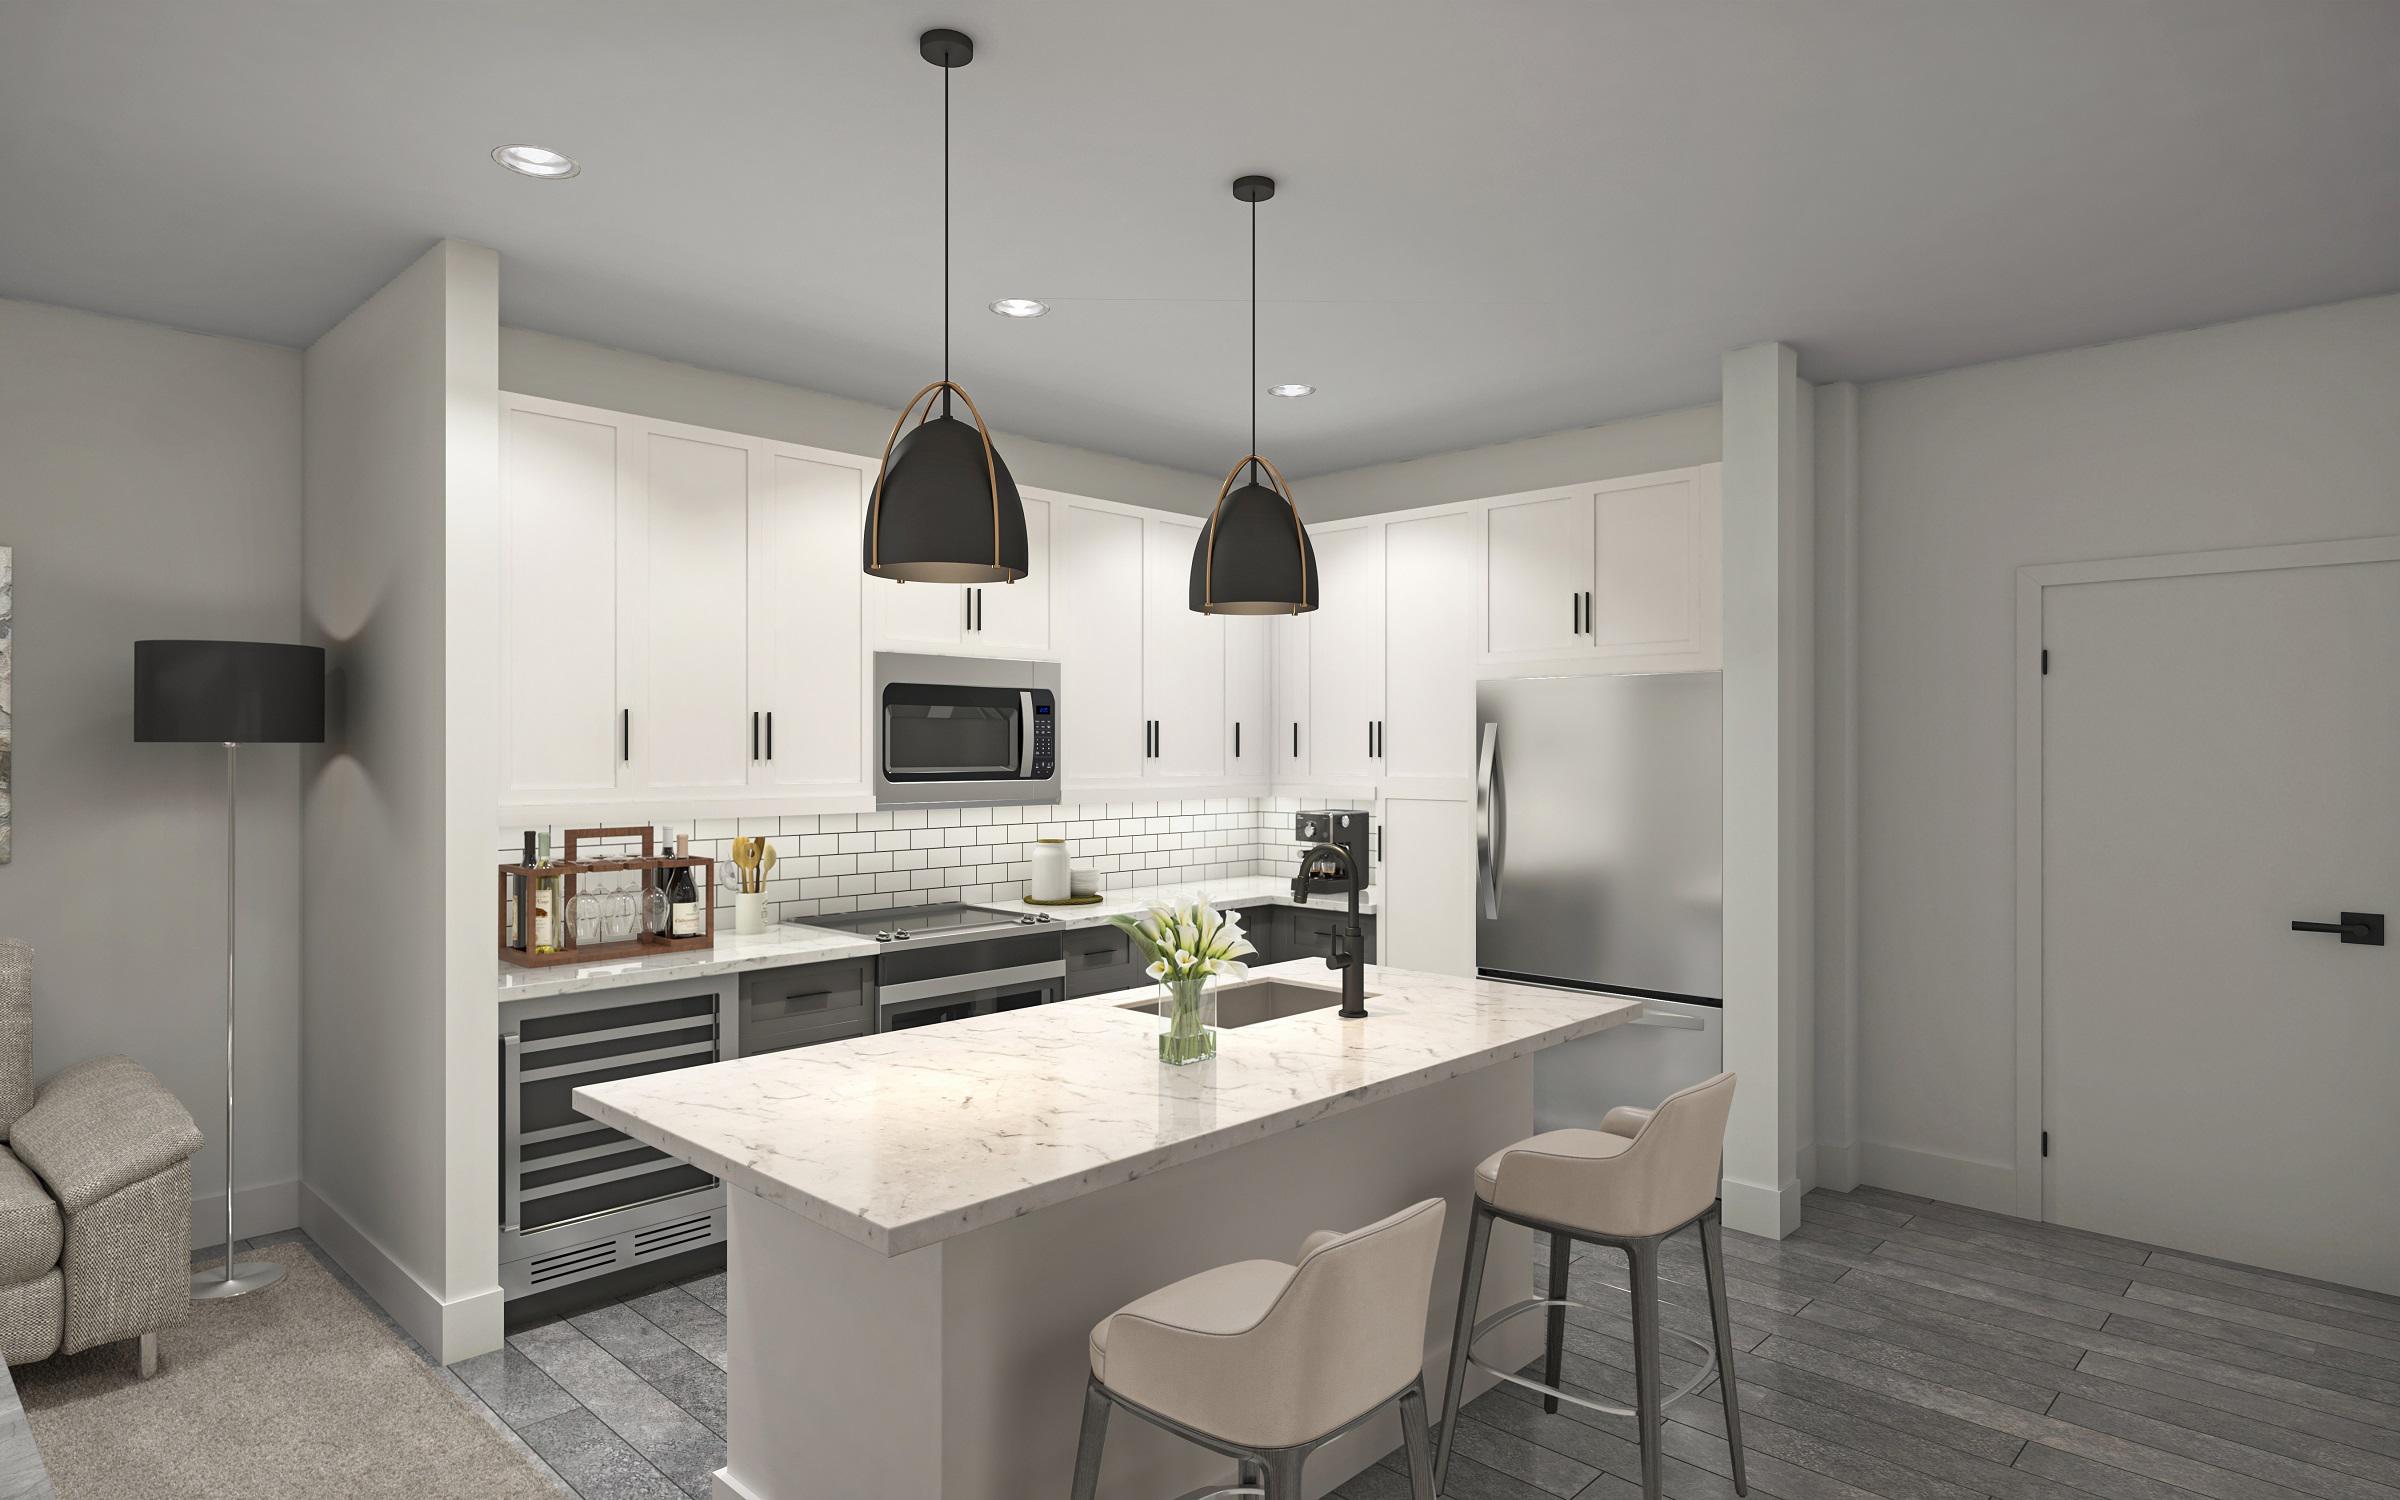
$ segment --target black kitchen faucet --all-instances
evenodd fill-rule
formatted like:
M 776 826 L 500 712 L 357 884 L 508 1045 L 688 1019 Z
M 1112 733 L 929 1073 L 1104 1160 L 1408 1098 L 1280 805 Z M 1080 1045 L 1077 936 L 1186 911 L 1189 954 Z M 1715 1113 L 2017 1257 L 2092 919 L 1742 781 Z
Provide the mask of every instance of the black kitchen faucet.
M 1314 892 L 1347 891 L 1347 924 L 1333 934 L 1333 950 L 1326 960 L 1327 966 L 1342 972 L 1340 1018 L 1356 1019 L 1366 1017 L 1364 986 L 1365 946 L 1360 921 L 1360 899 L 1367 882 L 1368 815 L 1362 812 L 1304 812 L 1296 818 L 1296 836 L 1309 845 L 1302 854 L 1292 887 L 1295 901 L 1306 902 Z M 1340 863 L 1338 870 L 1320 867 L 1324 855 Z

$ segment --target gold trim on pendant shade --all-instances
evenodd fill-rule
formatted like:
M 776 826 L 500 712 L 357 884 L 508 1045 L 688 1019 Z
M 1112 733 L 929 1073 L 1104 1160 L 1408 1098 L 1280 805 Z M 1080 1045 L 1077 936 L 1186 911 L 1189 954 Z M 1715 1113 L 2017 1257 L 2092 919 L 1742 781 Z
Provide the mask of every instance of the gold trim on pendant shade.
M 1222 482 L 1208 521 L 1204 572 L 1203 613 L 1213 604 L 1213 566 L 1217 540 L 1217 525 L 1224 501 L 1233 487 L 1234 480 L 1246 466 L 1255 463 L 1263 466 L 1293 518 L 1300 559 L 1299 602 L 1288 612 L 1297 615 L 1310 605 L 1306 561 L 1307 544 L 1290 487 L 1272 460 L 1258 454 L 1246 454 L 1230 469 Z
M 981 439 L 991 497 L 992 567 L 1009 575 L 1009 583 L 1019 575 L 1004 567 L 1001 555 L 1002 545 L 994 452 L 987 427 L 970 395 L 958 383 L 944 379 L 926 384 L 907 401 L 896 418 L 881 457 L 870 507 L 869 545 L 869 572 L 880 567 L 880 505 L 891 453 L 903 426 L 920 401 L 933 392 L 948 390 L 968 405 Z M 929 401 L 918 425 L 932 418 L 932 405 Z

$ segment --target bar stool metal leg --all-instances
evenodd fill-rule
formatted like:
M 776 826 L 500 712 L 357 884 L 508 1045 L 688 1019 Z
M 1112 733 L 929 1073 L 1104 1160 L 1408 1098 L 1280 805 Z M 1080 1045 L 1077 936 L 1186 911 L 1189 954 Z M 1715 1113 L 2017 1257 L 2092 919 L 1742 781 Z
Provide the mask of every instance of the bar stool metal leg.
M 1664 1389 L 1661 1371 L 1658 1239 L 1644 1239 L 1627 1242 L 1635 1352 L 1637 1426 L 1639 1431 L 1644 1500 L 1659 1500 L 1662 1494 Z
M 1568 1276 L 1573 1246 L 1571 1239 L 1564 1232 L 1550 1235 L 1548 1296 L 1554 1304 L 1548 1310 L 1544 1383 L 1554 1388 L 1561 1384 L 1563 1368 L 1563 1346 L 1567 1308 L 1563 1305 L 1568 1296 L 1569 1281 Z M 1543 1398 L 1544 1413 L 1557 1414 L 1559 1407 L 1558 1398 L 1553 1394 Z
M 1412 1500 L 1436 1500 L 1424 1391 L 1421 1380 L 1398 1398 Z
M 1072 1500 L 1094 1500 L 1104 1441 L 1112 1403 L 1096 1379 L 1087 1379 L 1087 1390 L 1072 1484 Z
M 1722 1253 L 1722 1235 L 1720 1211 L 1714 1207 L 1699 1220 L 1717 1356 L 1718 1378 L 1731 1457 L 1732 1475 L 1737 1495 L 1747 1495 L 1739 1406 L 1734 1370 L 1734 1354 Z
M 1433 1472 L 1434 1489 L 1439 1492 L 1445 1485 L 1474 1330 L 1493 1217 L 1479 1196 L 1472 1209 L 1457 1315 L 1445 1388 L 1445 1402 Z
M 1265 1475 L 1265 1500 L 1303 1500 L 1302 1473 L 1308 1448 L 1292 1448 L 1272 1451 L 1263 1455 Z
M 1238 1484 L 1245 1489 L 1254 1489 L 1263 1493 L 1266 1485 L 1266 1471 L 1264 1465 L 1254 1458 L 1244 1457 L 1239 1460 L 1238 1475 Z

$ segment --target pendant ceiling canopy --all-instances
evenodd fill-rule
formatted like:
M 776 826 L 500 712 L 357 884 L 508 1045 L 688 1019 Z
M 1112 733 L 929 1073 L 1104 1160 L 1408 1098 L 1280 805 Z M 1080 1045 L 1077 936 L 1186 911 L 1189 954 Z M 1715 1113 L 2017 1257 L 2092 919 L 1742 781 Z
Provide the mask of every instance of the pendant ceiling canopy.
M 1029 550 L 1021 497 L 972 398 L 950 378 L 949 127 L 949 73 L 973 61 L 973 41 L 961 32 L 939 27 L 920 36 L 920 56 L 943 71 L 943 377 L 919 390 L 902 409 L 887 443 L 867 512 L 862 562 L 868 575 L 903 581 L 973 584 L 1016 581 L 1029 571 Z M 953 399 L 967 407 L 972 423 L 953 416 Z M 921 401 L 924 411 L 908 426 Z
M 1319 604 L 1317 563 L 1288 485 L 1275 465 L 1257 452 L 1257 260 L 1256 205 L 1274 196 L 1275 182 L 1266 176 L 1244 175 L 1233 183 L 1233 195 L 1251 207 L 1251 449 L 1228 471 L 1193 556 L 1188 596 L 1190 610 L 1206 614 L 1296 614 L 1315 610 Z

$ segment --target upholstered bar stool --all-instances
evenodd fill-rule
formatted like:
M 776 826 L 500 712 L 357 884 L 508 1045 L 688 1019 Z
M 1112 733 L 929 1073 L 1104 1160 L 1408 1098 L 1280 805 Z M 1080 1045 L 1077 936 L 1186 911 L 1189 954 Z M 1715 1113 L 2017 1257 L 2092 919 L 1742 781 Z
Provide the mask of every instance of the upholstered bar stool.
M 1724 1277 L 1717 1184 L 1735 1076 L 1724 1073 L 1671 1095 L 1655 1109 L 1612 1108 L 1598 1131 L 1573 1129 L 1542 1133 L 1497 1152 L 1479 1166 L 1456 1332 L 1452 1345 L 1436 1470 L 1437 1487 L 1445 1480 L 1468 1365 L 1542 1394 L 1545 1411 L 1556 1413 L 1560 1402 L 1635 1419 L 1640 1435 L 1643 1494 L 1651 1500 L 1661 1495 L 1663 1409 L 1719 1375 L 1736 1492 L 1747 1494 Z M 1567 1393 L 1560 1388 L 1566 1309 L 1570 1256 L 1577 1241 L 1618 1247 L 1628 1258 L 1636 1372 L 1636 1407 L 1629 1410 Z M 1703 1368 L 1676 1391 L 1662 1394 L 1658 1272 L 1660 1246 L 1668 1237 L 1696 1224 L 1701 1237 L 1716 1347 L 1676 1331 L 1702 1351 Z M 1474 1320 L 1493 1221 L 1522 1224 L 1549 1236 L 1549 1296 L 1517 1302 L 1481 1322 Z M 1549 1310 L 1543 1382 L 1476 1360 L 1471 1346 L 1506 1321 L 1538 1308 Z
M 1423 1327 L 1446 1209 L 1442 1199 L 1429 1199 L 1347 1234 L 1321 1230 L 1304 1240 L 1296 1265 L 1268 1260 L 1240 1262 L 1205 1271 L 1135 1300 L 1095 1326 L 1090 1338 L 1090 1375 L 1073 1482 L 1073 1500 L 1093 1500 L 1111 1408 L 1120 1408 L 1239 1463 L 1240 1484 L 1199 1494 L 1300 1500 L 1302 1467 L 1309 1454 L 1397 1401 L 1415 1500 L 1434 1500 L 1423 1382 Z

